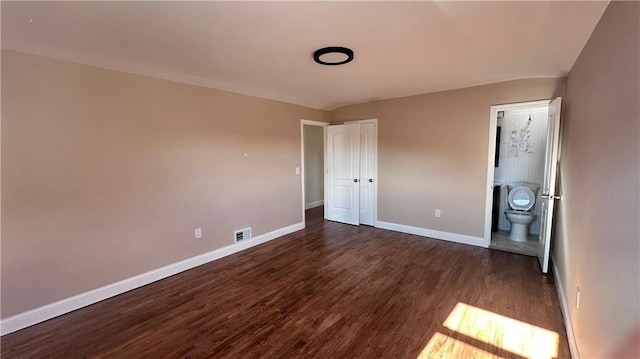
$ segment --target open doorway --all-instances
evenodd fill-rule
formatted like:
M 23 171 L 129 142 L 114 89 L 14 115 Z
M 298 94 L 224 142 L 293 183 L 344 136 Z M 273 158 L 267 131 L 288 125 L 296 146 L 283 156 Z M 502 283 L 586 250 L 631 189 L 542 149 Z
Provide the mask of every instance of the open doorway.
M 303 219 L 305 223 L 310 215 L 314 218 L 323 218 L 324 196 L 324 183 L 325 139 L 324 128 L 330 123 L 306 120 L 301 120 L 301 160 L 302 168 L 301 172 L 302 190 L 302 203 Z
M 544 174 L 544 165 L 548 116 L 548 103 L 535 106 L 514 106 L 504 107 L 497 112 L 497 124 L 496 147 L 494 159 L 494 185 L 493 210 L 497 215 L 492 216 L 492 232 L 490 248 L 499 249 L 532 256 L 536 256 L 537 239 L 540 232 L 540 203 L 536 199 L 539 193 Z M 525 200 L 529 193 L 533 193 L 530 200 Z
M 487 179 L 488 189 L 486 203 L 485 230 L 485 245 L 490 248 L 538 257 L 543 271 L 547 273 L 554 200 L 559 199 L 555 194 L 555 182 L 558 156 L 560 109 L 561 98 L 557 99 L 496 106 L 491 107 L 490 139 Z

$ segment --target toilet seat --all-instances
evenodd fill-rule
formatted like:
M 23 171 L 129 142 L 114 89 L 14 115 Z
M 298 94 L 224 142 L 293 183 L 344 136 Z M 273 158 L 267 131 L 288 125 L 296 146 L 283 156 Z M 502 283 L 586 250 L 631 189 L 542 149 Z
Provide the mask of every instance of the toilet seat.
M 535 215 L 531 212 L 522 210 L 521 210 L 510 209 L 506 210 L 506 213 L 523 216 L 530 216 Z
M 508 202 L 511 208 L 517 211 L 521 211 L 525 212 L 530 210 L 534 206 L 535 202 L 535 194 L 529 187 L 525 186 L 519 186 L 512 189 L 509 193 L 508 198 Z

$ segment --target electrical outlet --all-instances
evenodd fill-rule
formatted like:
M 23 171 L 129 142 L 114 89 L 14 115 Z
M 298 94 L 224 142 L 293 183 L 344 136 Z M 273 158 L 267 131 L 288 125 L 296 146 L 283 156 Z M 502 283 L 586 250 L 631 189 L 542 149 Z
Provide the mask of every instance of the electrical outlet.
M 579 309 L 580 303 L 580 298 L 581 292 L 580 287 L 577 287 L 576 298 L 576 309 Z
M 194 233 L 196 239 L 200 239 L 202 236 L 202 229 L 200 228 L 195 228 Z
M 441 211 L 440 209 L 436 209 L 435 212 L 435 217 L 439 217 L 437 218 L 441 217 Z

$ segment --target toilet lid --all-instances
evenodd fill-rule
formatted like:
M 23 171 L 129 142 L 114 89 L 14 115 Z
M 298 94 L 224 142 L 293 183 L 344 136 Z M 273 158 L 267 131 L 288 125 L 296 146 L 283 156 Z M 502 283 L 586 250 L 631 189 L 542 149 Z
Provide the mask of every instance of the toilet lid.
M 531 209 L 535 203 L 535 199 L 533 191 L 529 187 L 523 186 L 518 186 L 513 189 L 509 192 L 508 199 L 511 208 L 518 210 L 527 211 Z

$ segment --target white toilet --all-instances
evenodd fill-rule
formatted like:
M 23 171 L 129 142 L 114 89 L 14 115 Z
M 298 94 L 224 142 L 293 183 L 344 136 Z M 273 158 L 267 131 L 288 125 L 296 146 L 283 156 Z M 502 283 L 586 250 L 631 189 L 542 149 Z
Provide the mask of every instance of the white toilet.
M 511 224 L 510 239 L 514 241 L 522 242 L 527 241 L 529 229 L 529 225 L 534 221 L 535 215 L 532 211 L 535 204 L 537 193 L 539 189 L 539 185 L 534 183 L 524 182 L 516 182 L 507 184 L 508 194 L 508 202 L 509 208 L 505 213 L 507 218 Z

